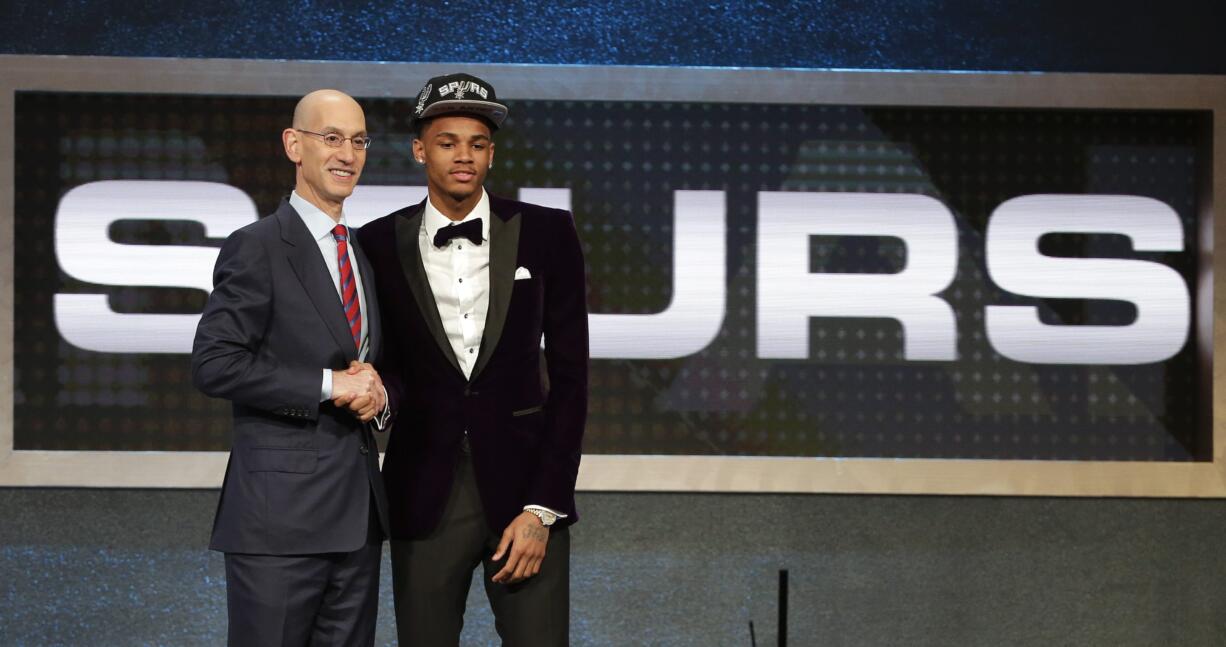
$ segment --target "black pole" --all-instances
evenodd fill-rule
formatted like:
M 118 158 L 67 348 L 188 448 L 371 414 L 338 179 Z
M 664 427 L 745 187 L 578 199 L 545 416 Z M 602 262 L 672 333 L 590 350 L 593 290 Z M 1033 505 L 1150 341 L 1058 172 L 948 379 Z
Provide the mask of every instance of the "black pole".
M 778 622 L 778 647 L 786 647 L 787 643 L 787 616 L 788 610 L 787 606 L 788 596 L 788 571 L 782 568 L 779 573 Z

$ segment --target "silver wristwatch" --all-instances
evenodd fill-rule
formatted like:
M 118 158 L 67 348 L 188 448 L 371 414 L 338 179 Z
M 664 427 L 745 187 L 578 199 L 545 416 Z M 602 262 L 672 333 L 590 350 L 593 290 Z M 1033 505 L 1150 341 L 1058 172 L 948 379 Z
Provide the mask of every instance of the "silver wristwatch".
M 533 508 L 529 508 L 527 511 L 537 516 L 543 526 L 546 527 L 552 526 L 557 520 L 557 516 L 549 511 Z

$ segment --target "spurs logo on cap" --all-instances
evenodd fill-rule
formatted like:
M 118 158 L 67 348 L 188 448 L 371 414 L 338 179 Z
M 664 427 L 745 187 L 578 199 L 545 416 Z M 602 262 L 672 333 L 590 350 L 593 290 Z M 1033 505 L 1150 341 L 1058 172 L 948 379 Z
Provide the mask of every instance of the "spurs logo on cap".
M 450 94 L 454 94 L 454 99 L 463 99 L 466 93 L 470 91 L 481 96 L 484 99 L 488 98 L 488 91 L 480 85 L 472 81 L 454 81 L 446 85 L 439 88 L 439 93 L 441 97 L 445 97 Z
M 430 95 L 433 89 L 433 85 L 428 83 L 422 90 L 419 96 L 415 111 L 416 115 L 421 115 L 425 107 L 426 102 Z
M 419 94 L 414 113 L 414 120 L 418 121 L 446 114 L 469 114 L 484 118 L 495 129 L 502 125 L 507 116 L 507 106 L 497 100 L 495 88 L 485 81 L 467 74 L 460 73 L 441 76 L 430 79 Z

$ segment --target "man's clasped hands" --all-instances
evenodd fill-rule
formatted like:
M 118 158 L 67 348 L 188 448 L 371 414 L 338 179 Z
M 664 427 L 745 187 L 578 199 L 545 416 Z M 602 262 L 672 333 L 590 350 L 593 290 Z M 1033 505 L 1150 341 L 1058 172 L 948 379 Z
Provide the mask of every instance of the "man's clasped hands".
M 347 409 L 362 422 L 369 422 L 385 408 L 387 395 L 381 379 L 373 365 L 354 360 L 346 370 L 333 370 L 332 401 L 336 407 Z

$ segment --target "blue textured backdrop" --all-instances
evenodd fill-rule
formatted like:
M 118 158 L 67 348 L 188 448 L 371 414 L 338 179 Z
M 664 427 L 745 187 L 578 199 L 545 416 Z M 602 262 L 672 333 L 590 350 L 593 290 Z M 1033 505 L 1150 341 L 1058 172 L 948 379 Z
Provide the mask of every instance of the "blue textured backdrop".
M 5 0 L 0 32 L 0 53 L 27 54 L 306 59 L 423 62 L 467 62 L 955 70 L 994 70 L 1226 74 L 1226 4 L 1216 0 L 1076 0 L 830 0 L 765 2 L 622 0 L 614 3 L 513 0 L 497 3 L 467 1 L 416 3 L 384 2 L 346 4 L 262 1 L 176 2 L 105 0 L 53 0 L 33 3 Z

